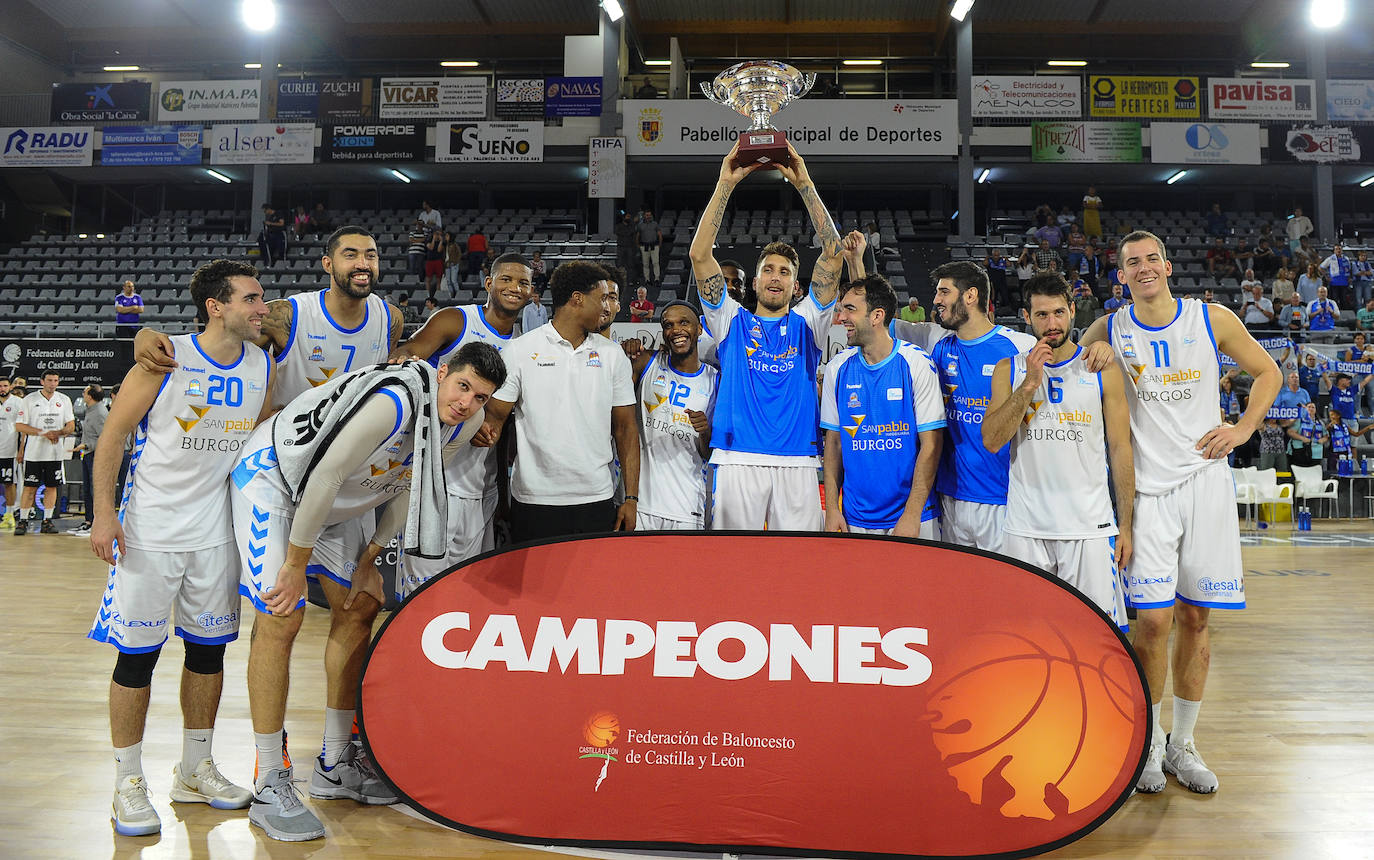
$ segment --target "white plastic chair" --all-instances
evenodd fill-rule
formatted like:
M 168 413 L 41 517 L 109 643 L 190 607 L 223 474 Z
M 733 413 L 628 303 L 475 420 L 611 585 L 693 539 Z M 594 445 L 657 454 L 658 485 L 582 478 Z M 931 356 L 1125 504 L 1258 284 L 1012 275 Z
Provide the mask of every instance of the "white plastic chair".
M 1235 503 L 1247 506 L 1246 511 L 1247 526 L 1253 526 L 1255 517 L 1255 506 L 1257 502 L 1257 494 L 1253 474 L 1257 470 L 1253 467 L 1245 468 L 1238 468 L 1232 467 L 1232 471 L 1235 488 Z
M 1339 499 L 1338 482 L 1334 479 L 1323 479 L 1322 474 L 1322 467 L 1317 464 L 1312 466 L 1293 466 L 1292 471 L 1296 481 L 1296 497 L 1306 502 L 1315 499 L 1328 499 L 1328 517 L 1332 509 L 1330 503 Z
M 1277 469 L 1272 469 L 1256 470 L 1254 485 L 1258 504 L 1288 505 L 1290 512 L 1290 523 L 1293 523 L 1294 501 L 1294 486 L 1290 484 L 1279 484 L 1277 480 Z

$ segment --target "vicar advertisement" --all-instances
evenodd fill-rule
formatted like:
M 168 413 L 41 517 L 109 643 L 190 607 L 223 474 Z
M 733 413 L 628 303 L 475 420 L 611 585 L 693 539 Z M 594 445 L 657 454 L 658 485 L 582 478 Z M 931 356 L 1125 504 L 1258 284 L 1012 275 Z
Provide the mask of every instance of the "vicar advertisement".
M 460 76 L 427 78 L 382 78 L 381 83 L 381 96 L 378 115 L 382 118 L 484 119 L 486 115 L 487 81 L 485 77 Z

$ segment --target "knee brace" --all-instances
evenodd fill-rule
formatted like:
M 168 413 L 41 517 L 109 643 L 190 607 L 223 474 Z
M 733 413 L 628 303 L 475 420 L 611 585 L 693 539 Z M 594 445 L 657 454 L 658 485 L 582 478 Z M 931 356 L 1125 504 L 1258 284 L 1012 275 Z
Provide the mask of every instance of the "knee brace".
M 160 648 L 149 652 L 139 653 L 119 653 L 112 677 L 113 681 L 120 686 L 133 689 L 149 688 L 160 653 Z
M 226 644 L 210 645 L 184 641 L 185 654 L 184 661 L 184 669 L 197 674 L 208 675 L 218 674 L 223 671 Z

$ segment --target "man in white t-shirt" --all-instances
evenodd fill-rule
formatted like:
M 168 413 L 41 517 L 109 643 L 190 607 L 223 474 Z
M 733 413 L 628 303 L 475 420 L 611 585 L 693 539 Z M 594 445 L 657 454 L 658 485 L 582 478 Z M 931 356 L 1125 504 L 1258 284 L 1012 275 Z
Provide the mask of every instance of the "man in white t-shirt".
M 69 455 L 64 440 L 75 433 L 75 417 L 71 399 L 58 391 L 60 376 L 54 369 L 43 372 L 41 389 L 25 398 L 16 426 L 19 433 L 27 437 L 21 460 L 25 467 L 24 485 L 20 505 L 20 519 L 15 524 L 14 535 L 19 536 L 27 533 L 28 519 L 35 501 L 38 486 L 46 486 L 44 497 L 44 515 L 41 534 L 57 534 L 53 521 L 59 489 L 62 482 L 62 465 Z
M 14 502 L 15 488 L 15 458 L 18 446 L 18 435 L 16 424 L 22 409 L 22 399 L 11 393 L 11 384 L 8 378 L 0 377 L 0 529 L 8 530 L 14 528 L 14 518 L 8 509 Z

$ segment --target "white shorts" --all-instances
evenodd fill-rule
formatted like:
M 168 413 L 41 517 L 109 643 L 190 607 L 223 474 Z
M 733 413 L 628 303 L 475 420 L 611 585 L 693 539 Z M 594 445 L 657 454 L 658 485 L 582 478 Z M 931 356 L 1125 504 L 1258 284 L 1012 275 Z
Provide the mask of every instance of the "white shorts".
M 929 540 L 937 540 L 936 519 L 922 521 L 918 536 L 919 538 Z M 858 534 L 868 534 L 891 535 L 895 532 L 893 528 L 881 529 L 874 529 L 848 524 L 848 532 Z
M 724 530 L 819 531 L 823 526 L 817 470 L 811 466 L 770 466 L 731 464 L 712 464 L 710 478 L 712 502 L 712 529 Z
M 292 524 L 291 517 L 260 508 L 239 492 L 231 492 L 235 536 L 241 562 L 239 593 L 248 598 L 259 612 L 268 613 L 262 594 L 272 589 L 285 558 Z M 374 515 L 370 512 L 355 519 L 325 527 L 319 536 L 306 569 L 307 579 L 328 579 L 348 589 L 359 556 L 369 541 L 364 529 L 370 530 Z M 305 599 L 303 595 L 296 608 L 304 607 Z
M 672 519 L 651 514 L 640 511 L 637 514 L 636 529 L 642 531 L 670 531 L 675 530 L 698 531 L 704 529 L 704 524 L 701 518 L 694 519 L 689 521 Z
M 189 642 L 214 646 L 232 641 L 238 637 L 240 601 L 237 590 L 238 557 L 233 542 L 211 548 L 184 552 L 147 551 L 129 548 L 120 553 L 110 572 L 97 615 L 87 636 L 96 641 L 108 642 L 124 653 L 145 653 L 158 650 L 167 641 L 169 620 L 174 624 L 176 634 Z
M 1178 487 L 1159 495 L 1136 495 L 1133 557 L 1130 562 L 1128 601 L 1137 609 L 1165 608 L 1174 605 L 1175 598 L 1189 604 L 1211 608 L 1240 609 L 1246 607 L 1234 483 L 1224 460 L 1219 465 L 1202 469 Z
M 1004 555 L 1026 562 L 1056 576 L 1079 591 L 1104 612 L 1122 630 L 1128 629 L 1124 598 L 1124 588 L 1114 562 L 1115 540 L 1112 536 L 1081 539 L 1043 539 L 1006 533 L 1000 552 Z
M 493 496 L 480 499 L 471 499 L 449 496 L 447 526 L 449 537 L 445 557 L 439 560 L 407 555 L 399 561 L 396 581 L 396 596 L 401 602 L 430 579 L 462 562 L 494 547 L 491 525 L 497 504 L 497 498 Z
M 957 499 L 941 494 L 940 499 L 941 512 L 940 521 L 941 540 L 948 542 L 992 552 L 1001 552 L 1006 512 L 1006 506 L 979 503 Z

